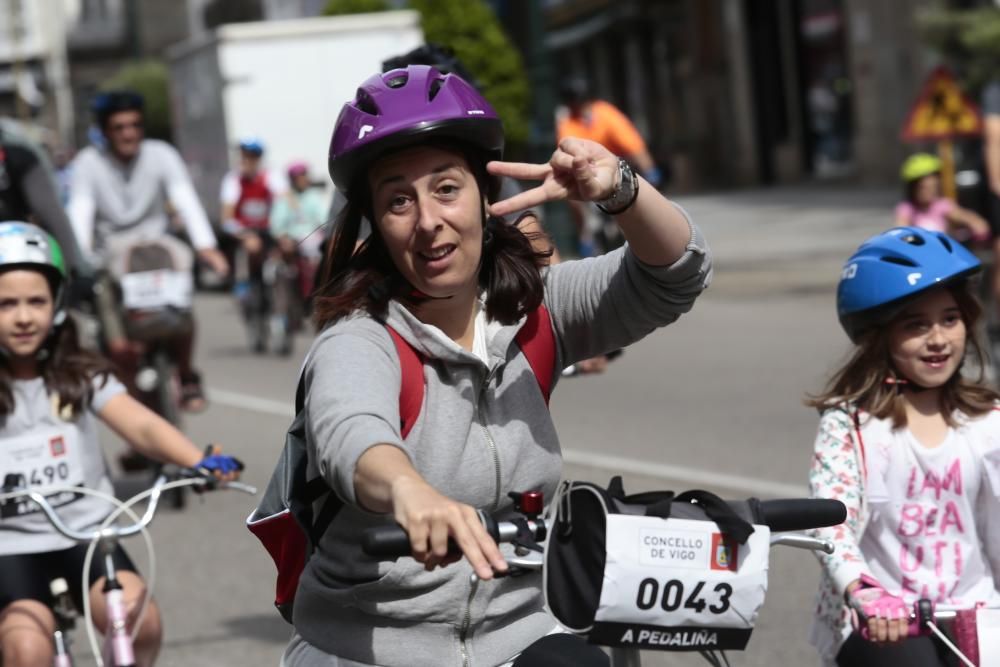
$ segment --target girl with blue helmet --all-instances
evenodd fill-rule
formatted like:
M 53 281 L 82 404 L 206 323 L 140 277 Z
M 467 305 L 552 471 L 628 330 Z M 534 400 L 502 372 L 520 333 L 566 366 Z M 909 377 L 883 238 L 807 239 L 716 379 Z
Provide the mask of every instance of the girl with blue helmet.
M 817 497 L 838 498 L 849 508 L 845 524 L 816 532 L 836 543 L 834 554 L 820 556 L 823 573 L 812 640 L 827 665 L 900 665 L 937 666 L 949 664 L 944 647 L 929 636 L 907 639 L 910 610 L 917 599 L 928 598 L 938 604 L 972 607 L 979 603 L 1000 604 L 1000 532 L 984 520 L 1000 509 L 1000 396 L 982 382 L 985 355 L 974 334 L 982 311 L 970 288 L 970 279 L 981 270 L 979 260 L 944 233 L 900 226 L 865 241 L 844 265 L 836 297 L 839 320 L 855 347 L 849 359 L 833 376 L 825 390 L 806 402 L 822 411 L 810 477 L 811 492 Z M 974 381 L 961 372 L 966 357 L 972 357 L 981 374 Z

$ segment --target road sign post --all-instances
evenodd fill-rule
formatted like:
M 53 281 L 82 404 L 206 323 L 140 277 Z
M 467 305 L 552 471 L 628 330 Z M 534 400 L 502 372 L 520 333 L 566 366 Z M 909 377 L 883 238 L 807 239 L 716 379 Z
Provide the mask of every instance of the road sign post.
M 941 180 L 943 194 L 952 199 L 956 197 L 953 140 L 960 137 L 980 136 L 983 129 L 981 116 L 978 108 L 962 90 L 950 71 L 943 67 L 937 67 L 928 77 L 916 101 L 911 108 L 903 125 L 900 137 L 906 143 L 936 142 L 939 156 L 942 162 Z

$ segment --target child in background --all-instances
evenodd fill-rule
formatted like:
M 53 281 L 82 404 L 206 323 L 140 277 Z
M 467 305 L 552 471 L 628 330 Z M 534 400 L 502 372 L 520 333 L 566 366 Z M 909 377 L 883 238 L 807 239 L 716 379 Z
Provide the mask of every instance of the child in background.
M 905 190 L 905 199 L 895 207 L 895 225 L 900 226 L 912 226 L 927 230 L 948 234 L 962 241 L 984 241 L 990 239 L 990 228 L 986 220 L 973 211 L 960 207 L 952 200 L 944 196 L 941 191 L 941 159 L 926 153 L 919 153 L 907 158 L 901 169 L 901 176 Z

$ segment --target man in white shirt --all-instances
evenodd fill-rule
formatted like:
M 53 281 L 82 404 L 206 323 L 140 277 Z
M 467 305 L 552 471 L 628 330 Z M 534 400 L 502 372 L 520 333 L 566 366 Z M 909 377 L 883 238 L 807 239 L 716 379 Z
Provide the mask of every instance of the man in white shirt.
M 134 92 L 114 91 L 99 95 L 92 104 L 96 120 L 106 140 L 106 148 L 86 147 L 74 160 L 68 208 L 69 216 L 82 252 L 102 266 L 107 261 L 109 246 L 162 239 L 167 233 L 170 222 L 167 206 L 168 201 L 180 218 L 200 260 L 222 276 L 228 274 L 228 262 L 216 246 L 216 238 L 197 196 L 184 164 L 175 148 L 163 141 L 143 138 L 143 98 Z M 194 411 L 203 409 L 205 404 L 200 378 L 192 365 L 194 331 L 178 345 L 175 358 L 181 378 L 184 408 Z M 106 340 L 112 356 L 126 356 L 132 351 L 129 343 L 120 332 L 115 332 Z

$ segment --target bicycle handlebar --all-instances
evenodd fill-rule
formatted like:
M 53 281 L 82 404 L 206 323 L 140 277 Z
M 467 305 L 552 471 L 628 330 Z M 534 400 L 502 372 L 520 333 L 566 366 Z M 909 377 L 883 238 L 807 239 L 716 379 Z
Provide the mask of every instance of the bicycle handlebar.
M 783 499 L 759 502 L 761 523 L 778 532 L 808 529 L 836 525 L 843 522 L 846 517 L 846 508 L 840 501 L 823 499 Z M 396 524 L 370 528 L 364 531 L 362 538 L 362 549 L 370 556 L 391 559 L 409 555 L 412 551 L 408 534 L 401 526 Z M 498 543 L 511 542 L 517 537 L 521 528 L 518 523 L 497 520 L 480 510 L 479 517 L 487 531 Z M 784 536 L 774 538 L 773 543 L 790 545 L 830 552 L 830 546 L 827 542 L 802 536 L 796 540 L 784 541 Z M 536 540 L 543 539 L 546 532 L 546 524 L 543 518 L 526 521 L 527 526 Z
M 139 533 L 149 525 L 154 517 L 164 490 L 188 486 L 197 486 L 206 489 L 231 489 L 241 491 L 252 495 L 256 493 L 255 487 L 238 482 L 220 482 L 196 469 L 183 472 L 180 479 L 169 481 L 166 476 L 160 475 L 153 484 L 146 509 L 138 523 L 127 526 L 110 526 L 102 530 L 87 532 L 74 529 L 66 525 L 44 495 L 36 490 L 20 488 L 0 493 L 0 502 L 22 497 L 27 497 L 37 504 L 56 531 L 69 539 L 82 543 L 88 543 L 96 539 L 112 538 L 117 539 L 131 536 Z M 77 487 L 50 487 L 45 490 L 50 493 L 61 492 L 77 493 L 81 490 Z
M 768 526 L 773 532 L 799 531 L 838 525 L 846 521 L 846 507 L 841 501 L 828 499 L 780 499 L 759 501 L 759 508 L 762 518 L 761 523 Z

